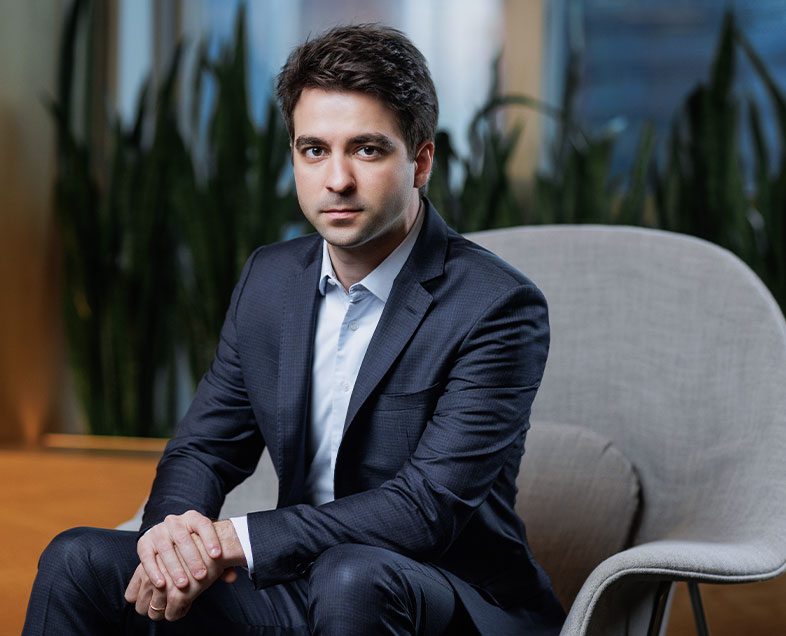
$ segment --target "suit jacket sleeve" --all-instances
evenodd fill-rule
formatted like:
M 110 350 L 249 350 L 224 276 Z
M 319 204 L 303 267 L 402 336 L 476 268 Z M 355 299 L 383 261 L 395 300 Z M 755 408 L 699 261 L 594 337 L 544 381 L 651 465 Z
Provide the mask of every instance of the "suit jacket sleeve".
M 461 343 L 432 416 L 425 427 L 413 454 L 395 477 L 370 490 L 346 496 L 319 507 L 300 505 L 247 515 L 254 558 L 254 585 L 262 587 L 299 577 L 324 550 L 341 543 L 358 543 L 383 547 L 422 560 L 434 560 L 448 548 L 483 501 L 511 453 L 520 453 L 530 408 L 541 379 L 547 355 L 549 338 L 546 302 L 539 290 L 529 282 L 520 282 L 500 294 L 471 325 Z
M 258 251 L 248 261 L 233 294 L 221 333 L 214 360 L 200 383 L 195 399 L 178 427 L 177 434 L 167 445 L 164 455 L 158 465 L 154 482 L 144 512 L 139 537 L 170 514 L 181 514 L 189 510 L 196 510 L 211 518 L 217 518 L 226 493 L 252 473 L 264 446 L 264 441 L 256 424 L 244 384 L 237 347 L 235 317 L 236 306 Z

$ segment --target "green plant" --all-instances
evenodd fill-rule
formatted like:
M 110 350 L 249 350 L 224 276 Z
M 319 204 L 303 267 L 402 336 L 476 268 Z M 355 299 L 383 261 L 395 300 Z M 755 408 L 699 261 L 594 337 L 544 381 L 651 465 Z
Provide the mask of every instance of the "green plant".
M 179 283 L 173 247 L 177 240 L 169 186 L 188 165 L 175 122 L 173 91 L 180 56 L 176 56 L 158 93 L 155 115 L 143 97 L 138 103 L 134 126 L 126 132 L 117 119 L 106 127 L 110 151 L 105 162 L 89 95 L 83 98 L 83 136 L 76 132 L 72 103 L 75 97 L 73 77 L 80 26 L 84 27 L 88 52 L 92 48 L 94 4 L 77 0 L 69 13 L 63 38 L 58 99 L 49 103 L 57 125 L 57 169 L 55 203 L 62 232 L 65 267 L 65 316 L 74 378 L 92 433 L 156 435 L 166 433 L 178 394 L 173 361 L 180 341 L 170 302 Z M 151 143 L 143 143 L 143 128 L 149 118 L 155 118 Z M 87 54 L 85 77 L 91 77 L 93 56 Z
M 616 133 L 613 127 L 595 134 L 586 131 L 575 116 L 574 101 L 579 85 L 578 73 L 579 59 L 573 55 L 568 65 L 563 103 L 559 109 L 527 95 L 503 94 L 499 90 L 498 58 L 492 66 L 492 81 L 487 101 L 474 116 L 468 130 L 470 149 L 467 156 L 459 156 L 448 133 L 443 130 L 437 134 L 435 164 L 429 187 L 429 197 L 458 231 L 464 232 L 529 223 L 643 223 L 647 196 L 647 176 L 654 149 L 654 128 L 650 123 L 644 126 L 635 162 L 625 192 L 620 181 L 610 179 L 609 174 Z M 551 147 L 551 171 L 537 173 L 531 200 L 517 198 L 508 174 L 510 161 L 522 131 L 519 126 L 505 132 L 498 115 L 510 107 L 530 108 L 559 122 Z
M 506 132 L 499 117 L 501 111 L 512 106 L 532 108 L 552 117 L 557 116 L 560 111 L 530 96 L 514 94 L 502 94 L 500 89 L 499 66 L 499 55 L 491 65 L 491 81 L 487 100 L 473 117 L 467 131 L 470 151 L 462 157 L 456 150 L 450 134 L 443 129 L 437 133 L 434 163 L 428 189 L 428 197 L 458 232 L 467 232 L 521 224 L 528 221 L 529 206 L 517 198 L 509 173 L 510 162 L 523 129 L 518 125 Z
M 195 105 L 202 104 L 206 82 L 213 82 L 216 97 L 205 113 L 196 107 L 192 114 L 191 130 L 206 130 L 206 139 L 195 139 L 191 154 L 198 159 L 201 177 L 187 182 L 177 197 L 180 221 L 183 228 L 189 270 L 193 275 L 188 277 L 179 304 L 183 312 L 183 323 L 189 338 L 189 354 L 193 378 L 197 380 L 205 372 L 212 357 L 232 292 L 247 258 L 255 247 L 279 240 L 283 228 L 301 218 L 295 195 L 287 177 L 290 171 L 289 136 L 274 100 L 268 100 L 263 126 L 255 126 L 249 113 L 249 98 L 247 90 L 247 43 L 244 11 L 241 6 L 236 19 L 234 39 L 223 47 L 215 61 L 208 59 L 204 42 L 200 48 L 192 96 Z M 207 126 L 200 125 L 207 116 Z
M 664 228 L 695 235 L 727 247 L 740 254 L 749 256 L 748 228 L 745 220 L 746 205 L 739 149 L 739 104 L 733 92 L 735 56 L 733 19 L 729 13 L 724 22 L 718 47 L 708 83 L 697 86 L 690 94 L 679 112 L 671 133 L 670 150 L 664 173 L 656 182 L 661 224 Z
M 736 41 L 748 58 L 765 86 L 773 106 L 779 133 L 779 156 L 774 167 L 770 161 L 770 149 L 765 137 L 758 104 L 752 99 L 748 100 L 749 123 L 754 147 L 754 160 L 753 179 L 755 194 L 750 200 L 747 218 L 751 222 L 758 259 L 750 263 L 768 286 L 782 307 L 786 310 L 786 98 L 757 52 L 742 32 L 735 28 Z
M 202 46 L 194 102 L 201 105 L 202 82 L 215 80 L 217 98 L 208 113 L 194 109 L 191 130 L 208 130 L 206 140 L 184 139 L 178 123 L 177 85 L 183 71 L 179 46 L 160 86 L 148 81 L 139 98 L 133 124 L 127 128 L 117 116 L 105 123 L 93 112 L 89 81 L 79 101 L 74 79 L 80 35 L 88 41 L 84 78 L 94 77 L 92 50 L 95 4 L 88 0 L 74 0 L 63 31 L 57 98 L 47 103 L 57 126 L 57 170 L 55 204 L 63 242 L 65 320 L 74 380 L 91 433 L 168 436 L 191 389 L 183 387 L 183 358 L 189 358 L 194 379 L 204 373 L 215 346 L 226 306 L 243 263 L 255 246 L 278 239 L 283 224 L 296 216 L 296 203 L 290 187 L 279 188 L 288 170 L 287 137 L 271 103 L 263 129 L 252 124 L 246 90 L 244 15 L 238 14 L 235 42 L 225 47 L 218 62 L 209 61 Z M 74 101 L 84 104 L 81 120 L 74 111 Z
M 730 249 L 746 262 L 764 281 L 782 307 L 786 307 L 786 230 L 783 217 L 786 212 L 786 178 L 782 169 L 786 167 L 786 100 L 763 61 L 736 24 L 733 12 L 726 13 L 708 83 L 697 86 L 690 94 L 676 116 L 670 137 L 664 170 L 655 172 L 653 182 L 660 226 L 666 229 L 695 235 Z M 763 132 L 759 105 L 752 99 L 747 100 L 748 119 L 742 117 L 742 101 L 734 87 L 737 60 L 740 50 L 747 56 L 768 92 L 780 131 L 780 162 L 775 170 L 770 164 L 770 149 Z M 748 176 L 739 147 L 740 138 L 746 123 L 752 136 L 754 151 L 753 179 Z
M 609 179 L 610 164 L 616 135 L 613 129 L 590 135 L 579 123 L 575 113 L 575 100 L 579 87 L 579 60 L 576 53 L 571 53 L 567 63 L 562 105 L 557 117 L 559 125 L 551 145 L 551 170 L 547 173 L 540 172 L 536 175 L 535 190 L 535 205 L 539 221 L 543 223 L 599 223 L 608 222 L 615 194 Z
M 732 12 L 724 18 L 709 79 L 692 90 L 676 113 L 661 162 L 655 159 L 655 127 L 649 122 L 642 127 L 637 152 L 627 179 L 611 179 L 610 169 L 617 136 L 613 126 L 597 132 L 587 131 L 580 123 L 574 105 L 580 82 L 578 55 L 571 55 L 566 69 L 563 104 L 556 109 L 526 96 L 500 94 L 496 78 L 486 104 L 475 116 L 469 135 L 472 146 L 468 157 L 459 157 L 447 132 L 438 136 L 434 170 L 429 194 L 451 223 L 462 232 L 522 223 L 617 223 L 654 226 L 700 237 L 730 249 L 750 265 L 765 282 L 782 307 L 786 307 L 786 98 L 757 52 L 737 26 Z M 496 118 L 499 109 L 521 105 L 535 109 L 559 122 L 550 149 L 550 170 L 536 174 L 531 200 L 517 200 L 505 175 L 520 129 L 505 133 Z M 769 95 L 780 134 L 779 155 L 775 165 L 770 159 L 772 152 L 763 128 L 760 105 L 750 98 L 746 100 L 747 119 L 742 119 L 743 105 L 735 86 L 737 58 L 741 51 L 747 56 Z M 754 154 L 753 177 L 748 177 L 738 143 L 746 124 L 752 138 Z

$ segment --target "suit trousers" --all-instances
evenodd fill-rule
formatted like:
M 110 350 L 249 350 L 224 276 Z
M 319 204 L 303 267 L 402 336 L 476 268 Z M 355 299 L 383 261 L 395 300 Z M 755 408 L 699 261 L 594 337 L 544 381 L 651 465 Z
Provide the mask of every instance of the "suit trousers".
M 176 622 L 154 621 L 137 614 L 133 606 L 124 600 L 125 588 L 139 562 L 136 551 L 137 533 L 91 528 L 75 528 L 59 534 L 42 554 L 30 599 L 23 635 L 152 634 L 252 634 L 300 635 L 315 634 L 348 636 L 378 634 L 471 634 L 476 633 L 449 583 L 437 569 L 385 549 L 365 545 L 343 544 L 329 549 L 318 557 L 305 577 L 259 590 L 254 589 L 249 578 L 242 572 L 235 583 L 216 582 L 196 599 L 187 615 Z

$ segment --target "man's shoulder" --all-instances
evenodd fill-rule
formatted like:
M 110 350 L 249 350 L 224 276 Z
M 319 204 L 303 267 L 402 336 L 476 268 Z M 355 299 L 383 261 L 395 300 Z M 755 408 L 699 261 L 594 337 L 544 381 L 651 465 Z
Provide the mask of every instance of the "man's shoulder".
M 285 272 L 291 273 L 307 266 L 321 255 L 321 237 L 315 233 L 288 240 L 261 246 L 256 249 L 248 259 L 247 266 L 249 273 L 275 275 Z
M 477 294 L 479 300 L 486 301 L 491 297 L 504 293 L 513 288 L 529 287 L 537 289 L 530 279 L 511 265 L 488 250 L 450 228 L 441 217 L 429 200 L 428 205 L 428 213 L 422 236 L 419 242 L 420 249 L 417 253 L 417 267 L 424 267 L 429 274 L 437 274 L 434 279 L 441 281 L 436 284 L 452 291 L 459 289 L 466 290 Z
M 445 273 L 449 276 L 460 276 L 462 286 L 476 290 L 483 295 L 497 295 L 514 288 L 525 287 L 530 287 L 537 290 L 536 286 L 530 278 L 495 254 L 464 236 L 449 229 L 448 234 L 448 246 L 445 262 Z
M 321 259 L 321 239 L 318 235 L 313 234 L 258 247 L 248 258 L 235 288 L 232 304 L 235 308 L 248 307 L 251 300 L 255 312 L 259 302 L 270 302 L 271 299 L 280 298 L 290 290 L 301 274 Z

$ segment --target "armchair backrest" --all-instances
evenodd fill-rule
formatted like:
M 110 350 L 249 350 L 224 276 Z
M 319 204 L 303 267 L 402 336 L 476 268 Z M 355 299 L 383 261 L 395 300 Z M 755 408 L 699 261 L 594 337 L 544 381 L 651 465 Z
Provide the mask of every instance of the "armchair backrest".
M 550 307 L 551 348 L 543 382 L 533 407 L 532 421 L 557 422 L 589 428 L 611 441 L 633 465 L 640 481 L 643 506 L 632 539 L 633 545 L 655 540 L 756 541 L 762 546 L 783 541 L 786 512 L 786 331 L 781 311 L 764 285 L 747 266 L 726 250 L 689 236 L 638 228 L 590 226 L 541 226 L 489 231 L 468 236 L 527 274 L 543 290 Z

